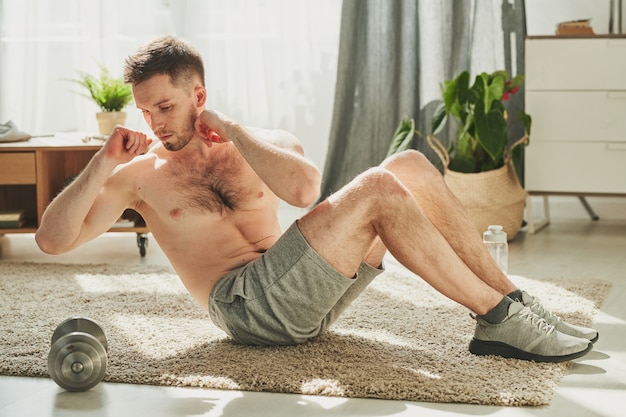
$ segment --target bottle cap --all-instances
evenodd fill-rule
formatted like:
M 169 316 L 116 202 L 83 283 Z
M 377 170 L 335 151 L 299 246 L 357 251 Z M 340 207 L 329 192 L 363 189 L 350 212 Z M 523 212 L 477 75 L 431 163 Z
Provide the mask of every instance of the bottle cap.
M 483 242 L 507 243 L 507 234 L 503 231 L 503 227 L 500 225 L 489 225 L 488 230 L 483 233 Z

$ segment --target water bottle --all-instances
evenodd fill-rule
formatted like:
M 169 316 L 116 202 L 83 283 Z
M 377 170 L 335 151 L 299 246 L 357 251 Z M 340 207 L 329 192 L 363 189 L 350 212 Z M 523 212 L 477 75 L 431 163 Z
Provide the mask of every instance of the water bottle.
M 483 233 L 483 241 L 487 249 L 498 265 L 501 270 L 506 274 L 508 270 L 508 253 L 507 234 L 503 231 L 503 227 L 499 225 L 489 225 L 488 230 Z

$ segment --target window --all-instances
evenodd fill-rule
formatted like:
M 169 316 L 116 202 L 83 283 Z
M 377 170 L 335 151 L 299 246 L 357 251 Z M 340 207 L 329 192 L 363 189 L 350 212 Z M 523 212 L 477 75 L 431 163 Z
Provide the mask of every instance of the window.
M 97 132 L 95 113 L 98 107 L 79 93 L 81 88 L 68 81 L 79 71 L 98 72 L 98 62 L 106 65 L 114 75 L 121 75 L 124 59 L 141 45 L 161 35 L 170 34 L 186 39 L 199 50 L 205 60 L 209 107 L 217 108 L 246 124 L 291 130 L 306 141 L 307 137 L 320 148 L 319 139 L 327 140 L 333 102 L 341 7 L 341 0 L 137 0 L 24 0 L 18 1 L 0 0 L 0 122 L 12 120 L 22 129 L 32 134 L 43 134 L 64 131 Z M 131 105 L 127 110 L 129 127 L 148 130 L 140 113 Z M 315 159 L 321 160 L 326 149 L 323 144 Z

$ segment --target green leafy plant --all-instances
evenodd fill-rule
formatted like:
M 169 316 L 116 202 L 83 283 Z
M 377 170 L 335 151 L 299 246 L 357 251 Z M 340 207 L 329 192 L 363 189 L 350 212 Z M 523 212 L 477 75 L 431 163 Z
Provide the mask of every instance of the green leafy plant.
M 528 144 L 528 137 L 531 125 L 531 117 L 524 113 L 519 114 L 526 132 L 524 140 L 510 145 L 507 133 L 508 117 L 503 102 L 518 91 L 524 79 L 523 74 L 510 78 L 506 71 L 496 71 L 490 74 L 484 73 L 476 76 L 474 83 L 470 86 L 470 72 L 464 71 L 453 79 L 445 82 L 441 85 L 443 101 L 434 113 L 432 121 L 432 136 L 439 134 L 449 120 L 453 120 L 457 130 L 456 141 L 451 142 L 447 151 L 450 156 L 449 169 L 460 172 L 471 173 L 487 171 L 502 167 L 509 156 L 515 161 L 519 161 L 520 153 L 518 146 L 522 143 Z M 414 120 L 405 118 L 400 123 L 392 139 L 388 155 L 402 151 L 410 146 L 415 133 L 424 136 L 416 130 Z
M 71 80 L 87 89 L 89 95 L 83 94 L 88 98 L 92 99 L 100 108 L 104 112 L 118 112 L 123 110 L 132 100 L 132 90 L 130 86 L 124 82 L 123 77 L 116 78 L 111 75 L 107 68 L 100 64 L 100 73 L 98 77 L 85 72 L 78 71 L 79 78 Z

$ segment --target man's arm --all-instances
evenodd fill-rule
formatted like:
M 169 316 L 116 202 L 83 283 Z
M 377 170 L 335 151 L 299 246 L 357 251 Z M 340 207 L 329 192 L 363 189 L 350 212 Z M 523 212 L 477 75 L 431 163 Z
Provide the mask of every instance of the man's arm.
M 38 246 L 46 253 L 57 254 L 69 251 L 103 233 L 112 225 L 127 206 L 131 199 L 128 187 L 111 175 L 119 165 L 128 162 L 138 155 L 144 153 L 151 141 L 142 133 L 129 130 L 118 126 L 111 135 L 103 147 L 94 156 L 80 175 L 52 201 L 45 211 L 35 237 Z
M 307 207 L 315 201 L 320 191 L 321 176 L 319 171 L 312 162 L 305 158 L 302 146 L 295 136 L 285 131 L 247 128 L 221 114 L 214 111 L 206 110 L 196 119 L 196 129 L 205 140 L 208 146 L 213 142 L 233 142 L 249 164 L 266 185 L 280 198 L 290 204 L 299 207 Z

